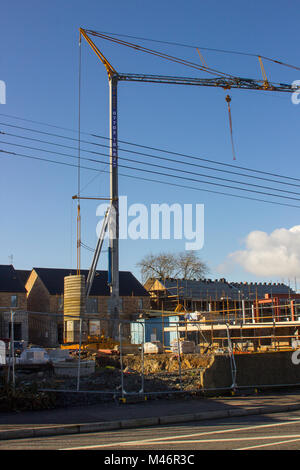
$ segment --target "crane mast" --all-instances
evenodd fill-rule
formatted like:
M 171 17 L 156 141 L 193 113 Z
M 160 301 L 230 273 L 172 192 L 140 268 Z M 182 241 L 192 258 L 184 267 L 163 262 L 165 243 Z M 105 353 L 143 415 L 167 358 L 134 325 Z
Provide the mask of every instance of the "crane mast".
M 109 226 L 109 244 L 108 253 L 109 257 L 108 276 L 108 283 L 110 287 L 110 297 L 108 307 L 111 320 L 111 330 L 109 336 L 115 338 L 118 333 L 116 329 L 119 317 L 120 310 L 119 291 L 119 211 L 118 188 L 118 126 L 117 103 L 117 90 L 118 80 L 116 75 L 112 75 L 109 80 L 110 96 L 110 189 L 111 211 Z

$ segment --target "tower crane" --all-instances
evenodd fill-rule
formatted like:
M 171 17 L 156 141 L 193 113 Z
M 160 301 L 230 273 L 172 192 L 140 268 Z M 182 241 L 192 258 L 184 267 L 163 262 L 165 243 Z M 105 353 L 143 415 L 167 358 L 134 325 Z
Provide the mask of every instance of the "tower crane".
M 110 295 L 109 312 L 111 319 L 115 321 L 116 326 L 120 311 L 119 300 L 119 219 L 118 196 L 118 121 L 117 98 L 117 88 L 118 82 L 138 82 L 213 87 L 218 87 L 226 90 L 235 89 L 292 93 L 296 91 L 293 85 L 282 83 L 272 83 L 268 81 L 263 64 L 261 56 L 258 56 L 263 78 L 262 80 L 238 77 L 230 74 L 221 72 L 212 68 L 179 58 L 116 38 L 107 35 L 96 31 L 80 28 L 80 46 L 82 36 L 98 57 L 105 67 L 108 75 L 110 104 L 109 111 L 110 135 L 110 195 L 111 209 L 104 219 L 102 233 L 109 229 L 109 273 Z M 211 78 L 206 78 L 127 73 L 119 73 L 106 58 L 90 37 L 96 37 L 146 53 L 213 75 Z M 93 261 L 89 273 L 86 289 L 87 297 L 90 291 L 103 241 L 102 235 L 98 239 Z M 226 97 L 231 125 L 230 106 L 230 98 L 228 94 Z M 116 329 L 111 335 L 116 337 Z M 276 63 L 281 63 L 275 60 Z

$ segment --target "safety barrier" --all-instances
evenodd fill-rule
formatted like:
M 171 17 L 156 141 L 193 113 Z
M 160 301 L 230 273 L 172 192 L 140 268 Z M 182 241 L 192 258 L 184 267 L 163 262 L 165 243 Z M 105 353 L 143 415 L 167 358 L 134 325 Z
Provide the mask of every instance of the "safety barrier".
M 261 386 L 300 385 L 300 377 L 296 364 L 291 364 L 289 373 L 280 375 L 282 383 L 278 383 L 278 367 L 289 369 L 290 356 L 300 345 L 298 333 L 298 320 L 283 322 L 268 314 L 259 318 L 268 321 L 248 322 L 246 318 L 230 317 L 229 313 L 222 319 L 188 319 L 179 314 L 168 319 L 162 317 L 131 320 L 119 320 L 117 328 L 112 328 L 112 320 L 105 315 L 87 314 L 82 318 L 69 316 L 65 319 L 59 314 L 20 311 L 12 309 L 0 309 L 1 334 L 6 346 L 6 365 L 0 365 L 3 382 L 9 382 L 14 389 L 32 381 L 40 390 L 58 393 L 82 393 L 126 401 L 130 396 L 141 397 L 168 394 L 225 390 L 236 390 L 240 388 Z M 271 371 L 273 362 L 276 366 L 265 384 L 256 379 L 255 369 L 262 372 L 264 360 Z M 31 343 L 31 336 L 37 339 L 37 325 L 42 326 L 40 342 Z M 248 382 L 245 370 L 250 362 L 252 367 Z M 287 313 L 286 306 L 278 306 L 278 314 Z M 109 338 L 107 333 L 114 330 L 118 332 L 116 338 Z M 263 357 L 266 352 L 277 352 L 278 356 Z M 60 345 L 58 331 L 64 330 Z M 58 328 L 55 336 L 53 329 L 53 324 Z M 285 350 L 289 356 L 280 355 Z M 221 380 L 214 380 L 217 375 Z M 73 341 L 65 341 L 71 337 Z

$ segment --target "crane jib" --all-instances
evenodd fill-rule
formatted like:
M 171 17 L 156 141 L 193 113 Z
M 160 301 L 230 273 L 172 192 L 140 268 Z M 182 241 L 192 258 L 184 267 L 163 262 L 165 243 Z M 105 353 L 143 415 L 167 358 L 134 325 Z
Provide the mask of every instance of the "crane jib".
M 294 92 L 295 88 L 292 84 L 276 83 L 269 83 L 267 89 L 262 81 L 248 78 L 233 77 L 225 78 L 221 77 L 211 78 L 181 77 L 167 76 L 144 74 L 129 74 L 121 73 L 116 76 L 118 81 L 148 82 L 155 83 L 176 84 L 200 86 L 204 86 L 219 87 L 227 89 L 234 88 L 271 91 L 282 92 Z

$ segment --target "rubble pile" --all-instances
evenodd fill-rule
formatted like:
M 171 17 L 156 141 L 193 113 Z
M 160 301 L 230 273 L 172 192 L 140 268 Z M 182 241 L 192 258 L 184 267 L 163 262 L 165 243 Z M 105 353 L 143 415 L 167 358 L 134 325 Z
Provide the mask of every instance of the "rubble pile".
M 40 409 L 58 406 L 72 406 L 84 402 L 94 403 L 119 396 L 122 391 L 122 380 L 124 392 L 139 393 L 143 388 L 144 394 L 156 392 L 168 393 L 183 391 L 199 390 L 202 386 L 202 373 L 213 362 L 213 356 L 196 354 L 181 354 L 179 363 L 177 354 L 145 354 L 143 362 L 141 354 L 129 354 L 122 356 L 123 375 L 121 369 L 121 360 L 118 352 L 107 353 L 85 350 L 79 355 L 82 361 L 95 361 L 95 372 L 80 377 L 80 391 L 90 392 L 85 399 L 82 394 L 76 394 L 77 388 L 77 374 L 71 377 L 55 375 L 55 364 L 49 367 L 42 366 L 33 370 L 17 368 L 15 389 L 19 399 L 15 400 L 17 408 L 24 409 Z M 11 409 L 13 401 L 12 395 L 2 394 L 0 385 L 0 408 Z M 65 360 L 65 364 L 78 362 L 78 351 L 74 350 Z M 91 391 L 99 392 L 96 398 L 96 394 L 90 394 Z M 67 393 L 74 391 L 74 394 Z
M 168 354 L 164 353 L 162 354 L 148 354 L 144 355 L 144 374 L 151 374 L 169 372 L 179 372 L 179 365 L 178 356 L 174 354 Z M 191 354 L 181 355 L 180 365 L 182 370 L 205 368 L 210 364 L 211 357 L 207 355 Z M 128 355 L 123 357 L 123 364 L 127 367 L 133 369 L 138 372 L 142 372 L 142 362 L 141 355 Z

